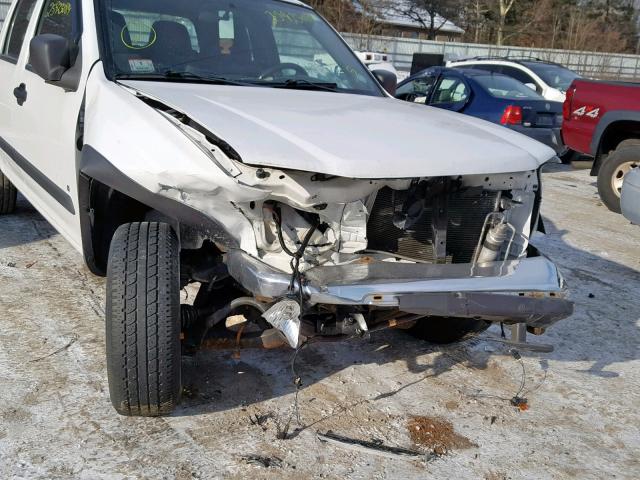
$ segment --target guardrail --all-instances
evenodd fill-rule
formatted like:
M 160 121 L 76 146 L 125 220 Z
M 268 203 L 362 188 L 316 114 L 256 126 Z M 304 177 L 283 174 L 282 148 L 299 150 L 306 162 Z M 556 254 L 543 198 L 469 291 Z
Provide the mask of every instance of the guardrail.
M 410 71 L 414 53 L 421 53 L 444 54 L 445 60 L 449 60 L 481 56 L 496 56 L 533 57 L 548 61 L 559 63 L 587 77 L 595 78 L 634 81 L 640 81 L 640 55 L 602 53 L 594 52 L 502 46 L 449 42 L 441 42 L 425 40 L 343 33 L 344 39 L 356 50 L 364 51 L 385 52 L 391 55 L 395 67 L 399 70 Z

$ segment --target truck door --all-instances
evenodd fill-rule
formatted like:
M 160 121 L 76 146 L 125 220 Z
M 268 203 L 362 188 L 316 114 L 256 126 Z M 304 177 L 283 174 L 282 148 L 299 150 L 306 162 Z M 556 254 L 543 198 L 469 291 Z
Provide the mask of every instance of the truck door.
M 20 95 L 20 90 L 15 90 L 18 85 L 17 79 L 19 66 L 21 58 L 24 54 L 24 46 L 27 33 L 38 0 L 16 0 L 10 9 L 4 23 L 0 40 L 0 168 L 12 181 L 16 185 L 26 194 L 31 182 L 29 176 L 13 161 L 12 147 L 17 141 L 18 132 L 13 128 L 14 124 L 15 106 L 17 102 L 16 94 Z
M 52 83 L 47 83 L 32 71 L 29 62 L 29 44 L 32 37 L 43 34 L 59 35 L 79 44 L 82 25 L 79 5 L 80 1 L 41 0 L 32 18 L 12 82 L 8 89 L 17 92 L 11 103 L 12 121 L 9 141 L 21 160 L 21 166 L 31 178 L 35 194 L 30 199 L 38 209 L 77 249 L 81 250 L 81 240 L 78 210 L 76 149 L 77 123 L 83 100 L 84 87 L 75 89 L 63 88 Z M 75 61 L 81 63 L 81 53 Z M 25 2 L 34 0 L 21 0 Z

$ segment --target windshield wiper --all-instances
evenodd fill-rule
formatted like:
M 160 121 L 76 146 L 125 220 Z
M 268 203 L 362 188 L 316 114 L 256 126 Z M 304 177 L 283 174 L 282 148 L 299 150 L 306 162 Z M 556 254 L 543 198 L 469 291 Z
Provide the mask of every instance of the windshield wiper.
M 252 84 L 233 80 L 224 77 L 200 75 L 191 72 L 167 70 L 167 71 L 160 73 L 128 74 L 119 74 L 115 77 L 118 79 L 137 80 L 145 80 L 188 81 L 193 81 L 211 84 L 241 86 L 252 86 Z
M 304 79 L 290 79 L 283 82 L 270 82 L 260 83 L 259 85 L 275 88 L 290 89 L 313 90 L 336 92 L 338 91 L 338 86 L 336 83 L 324 82 L 314 82 Z

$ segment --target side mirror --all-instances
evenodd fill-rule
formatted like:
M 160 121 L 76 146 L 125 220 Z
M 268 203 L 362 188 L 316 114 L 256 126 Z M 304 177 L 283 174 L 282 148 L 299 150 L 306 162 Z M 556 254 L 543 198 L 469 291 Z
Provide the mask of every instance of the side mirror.
M 533 83 L 525 83 L 525 87 L 526 86 L 531 89 L 535 91 L 537 91 L 537 88 L 535 84 Z
M 42 34 L 33 38 L 30 43 L 30 64 L 33 72 L 48 82 L 57 82 L 61 80 L 65 72 L 72 67 L 77 55 L 77 47 L 69 40 L 61 36 L 53 34 Z
M 397 76 L 393 73 L 389 71 L 380 69 L 372 71 L 373 74 L 383 87 L 390 95 L 395 96 L 397 85 Z

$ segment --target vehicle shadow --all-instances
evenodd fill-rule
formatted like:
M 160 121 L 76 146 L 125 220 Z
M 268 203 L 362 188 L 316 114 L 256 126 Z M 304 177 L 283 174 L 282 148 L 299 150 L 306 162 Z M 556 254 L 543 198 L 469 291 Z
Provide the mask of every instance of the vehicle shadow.
M 32 205 L 19 193 L 16 204 L 16 209 L 14 213 L 0 217 L 0 249 L 8 248 L 48 239 L 57 234 L 56 230 L 52 227 Z
M 569 298 L 575 303 L 575 313 L 571 318 L 561 322 L 548 331 L 547 336 L 542 338 L 556 347 L 553 353 L 545 357 L 550 360 L 590 363 L 582 372 L 606 378 L 613 378 L 619 376 L 616 372 L 607 370 L 613 364 L 640 359 L 640 330 L 639 326 L 640 312 L 640 262 L 631 266 L 626 266 L 572 246 L 566 240 L 569 230 L 558 228 L 550 219 L 545 219 L 546 235 L 537 237 L 533 242 L 557 264 L 565 278 L 570 292 Z M 637 245 L 630 244 L 627 248 L 634 249 Z M 606 215 L 615 215 L 607 211 Z

